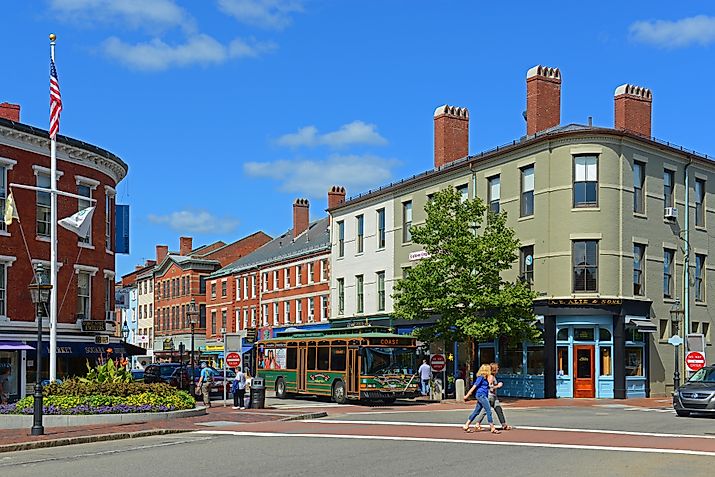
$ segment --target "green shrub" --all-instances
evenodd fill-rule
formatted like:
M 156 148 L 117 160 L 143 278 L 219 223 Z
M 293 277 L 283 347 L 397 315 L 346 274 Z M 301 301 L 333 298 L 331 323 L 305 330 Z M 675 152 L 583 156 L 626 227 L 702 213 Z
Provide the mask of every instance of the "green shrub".
M 72 378 L 60 383 L 52 383 L 44 388 L 46 395 L 78 396 L 99 395 L 125 397 L 149 392 L 161 395 L 174 393 L 178 391 L 165 383 L 158 383 L 148 384 L 137 382 L 90 382 L 76 378 Z

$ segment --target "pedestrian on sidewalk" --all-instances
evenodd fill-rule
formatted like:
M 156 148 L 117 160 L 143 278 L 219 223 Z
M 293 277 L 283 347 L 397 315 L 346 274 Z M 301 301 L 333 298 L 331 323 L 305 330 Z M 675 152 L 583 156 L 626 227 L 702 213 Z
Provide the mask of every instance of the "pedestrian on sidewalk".
M 420 377 L 421 391 L 422 396 L 427 396 L 429 393 L 429 384 L 431 377 L 431 368 L 426 359 L 423 359 L 422 364 L 419 368 L 418 371 Z
M 250 394 L 252 382 L 253 379 L 251 375 L 250 371 L 247 367 L 245 370 L 246 383 L 245 388 L 247 396 L 246 397 L 245 407 L 250 408 L 250 404 L 251 398 Z
M 502 407 L 497 395 L 497 390 L 503 386 L 503 382 L 498 382 L 497 375 L 499 368 L 498 363 L 490 363 L 491 375 L 493 381 L 489 388 L 488 399 L 490 406 L 496 413 L 501 425 L 501 430 L 510 430 L 513 428 L 507 424 Z M 481 424 L 487 412 L 483 409 L 477 418 L 476 430 L 481 432 Z
M 478 403 L 463 427 L 464 432 L 474 432 L 470 427 L 471 424 L 482 409 L 485 410 L 488 422 L 490 426 L 490 432 L 494 434 L 499 434 L 502 432 L 495 429 L 490 405 L 488 399 L 489 387 L 494 381 L 491 375 L 491 366 L 487 364 L 480 367 L 474 384 L 467 393 L 464 398 L 465 403 L 473 392 Z
M 233 400 L 234 402 L 233 409 L 245 409 L 244 402 L 245 395 L 246 391 L 246 376 L 240 367 L 239 368 L 235 368 L 236 376 L 232 384 L 231 392 L 233 393 Z
M 207 366 L 206 362 L 202 362 L 201 367 L 200 378 L 197 386 L 200 390 L 203 397 L 203 401 L 204 405 L 210 408 L 211 407 L 210 396 L 210 388 L 213 377 L 210 371 Z

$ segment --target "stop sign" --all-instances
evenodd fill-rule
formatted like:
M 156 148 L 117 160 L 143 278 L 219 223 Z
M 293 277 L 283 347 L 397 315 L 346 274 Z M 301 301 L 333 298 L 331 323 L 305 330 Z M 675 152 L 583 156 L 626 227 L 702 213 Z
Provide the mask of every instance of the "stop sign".
M 227 366 L 230 367 L 237 367 L 239 366 L 241 362 L 241 358 L 239 354 L 235 352 L 231 352 L 226 355 L 225 361 Z
M 446 366 L 445 356 L 440 354 L 436 354 L 431 357 L 431 362 L 430 362 L 432 370 L 436 372 L 440 372 L 444 370 Z
M 689 369 L 693 371 L 696 371 L 704 367 L 706 363 L 705 358 L 702 353 L 693 351 L 693 352 L 688 353 L 685 359 L 685 362 Z

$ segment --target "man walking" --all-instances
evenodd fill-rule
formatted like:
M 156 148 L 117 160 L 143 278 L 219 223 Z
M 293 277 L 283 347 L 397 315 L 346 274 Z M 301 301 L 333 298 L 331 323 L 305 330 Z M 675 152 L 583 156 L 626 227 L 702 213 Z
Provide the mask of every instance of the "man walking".
M 200 388 L 203 397 L 203 401 L 204 405 L 210 408 L 211 407 L 210 396 L 210 388 L 213 378 L 207 366 L 206 362 L 201 362 L 201 368 L 200 377 L 197 388 Z
M 245 409 L 244 402 L 245 395 L 246 389 L 246 376 L 240 368 L 236 368 L 236 376 L 232 384 L 233 402 L 234 400 L 233 410 L 240 409 L 242 410 Z
M 419 367 L 418 371 L 420 378 L 421 388 L 421 392 L 422 396 L 427 396 L 429 392 L 429 384 L 431 376 L 431 368 L 426 359 L 423 359 L 422 365 Z

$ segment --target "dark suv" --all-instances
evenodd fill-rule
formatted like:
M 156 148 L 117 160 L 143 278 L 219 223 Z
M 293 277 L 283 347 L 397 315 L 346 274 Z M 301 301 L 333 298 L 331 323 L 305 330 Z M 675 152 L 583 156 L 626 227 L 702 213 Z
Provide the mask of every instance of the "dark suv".
M 156 364 L 151 364 L 146 366 L 144 372 L 144 383 L 165 383 L 177 388 L 181 388 L 188 391 L 190 387 L 190 377 L 186 366 L 182 366 L 177 363 L 160 363 Z
M 673 406 L 678 416 L 688 416 L 692 413 L 704 413 L 715 414 L 715 366 L 710 365 L 703 368 L 698 371 L 682 386 L 673 394 Z

